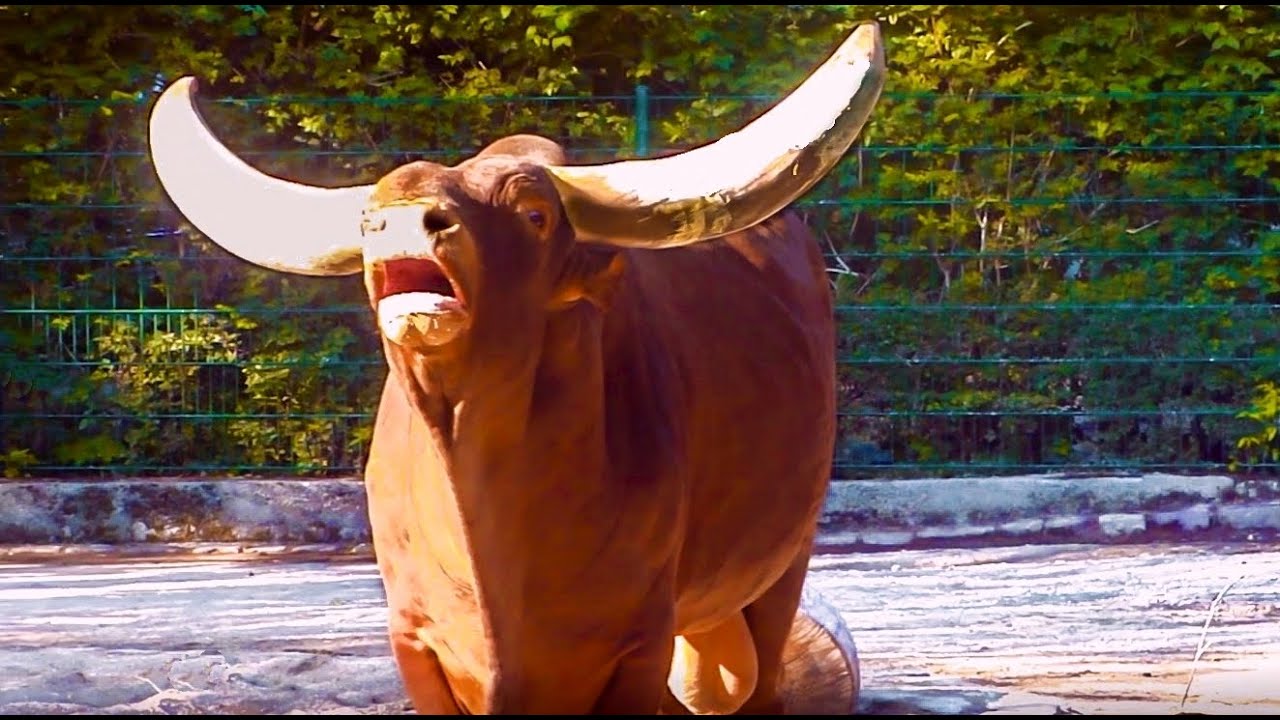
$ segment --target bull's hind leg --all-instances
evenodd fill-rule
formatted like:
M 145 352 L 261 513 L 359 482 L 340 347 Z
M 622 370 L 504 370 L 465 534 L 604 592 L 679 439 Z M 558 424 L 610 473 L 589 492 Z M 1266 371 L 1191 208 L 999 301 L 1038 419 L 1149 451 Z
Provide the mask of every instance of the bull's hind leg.
M 784 676 L 780 693 L 787 713 L 805 715 L 850 714 L 855 711 L 860 689 L 860 669 L 854 641 L 838 611 L 812 586 L 806 584 L 783 655 Z
M 743 610 L 756 652 L 758 675 L 755 691 L 738 712 L 745 714 L 778 714 L 790 711 L 785 702 L 784 668 L 782 663 L 784 650 L 787 646 L 796 615 L 807 571 L 808 561 L 807 556 L 800 556 L 772 587 Z
M 838 612 L 815 590 L 805 584 L 809 558 L 800 559 L 771 589 L 744 610 L 756 646 L 759 677 L 755 693 L 739 712 L 746 714 L 851 714 L 855 709 L 860 683 L 857 657 L 853 641 Z

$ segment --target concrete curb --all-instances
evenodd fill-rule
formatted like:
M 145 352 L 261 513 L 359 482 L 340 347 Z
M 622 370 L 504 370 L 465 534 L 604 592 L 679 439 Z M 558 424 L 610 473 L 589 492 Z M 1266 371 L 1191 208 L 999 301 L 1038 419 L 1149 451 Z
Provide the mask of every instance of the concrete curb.
M 906 547 L 956 547 L 1046 543 L 1128 543 L 1167 540 L 1265 540 L 1280 536 L 1280 480 L 1245 480 L 1224 476 L 1185 476 L 1157 473 L 1134 476 L 1034 476 L 833 482 L 822 521 L 820 544 L 843 550 L 900 549 Z
M 1078 542 L 1129 543 L 1167 539 L 1264 540 L 1280 537 L 1280 480 L 1242 480 L 1229 477 L 1152 474 L 1137 476 L 1038 476 L 894 480 L 833 481 L 821 519 L 820 548 L 862 551 L 926 547 Z M 0 545 L 121 545 L 198 543 L 363 545 L 370 541 L 363 485 L 357 478 L 306 480 L 212 479 L 161 479 L 108 481 L 37 480 L 0 482 Z

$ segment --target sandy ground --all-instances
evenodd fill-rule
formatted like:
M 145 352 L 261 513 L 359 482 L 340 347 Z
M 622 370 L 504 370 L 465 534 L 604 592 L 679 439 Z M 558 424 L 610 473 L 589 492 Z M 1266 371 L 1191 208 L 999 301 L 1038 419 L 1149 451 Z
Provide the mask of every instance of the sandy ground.
M 1171 713 L 1272 714 L 1280 712 L 1280 547 L 1276 546 L 1047 546 L 977 550 L 934 550 L 816 557 L 810 579 L 843 613 L 859 644 L 865 681 L 861 712 L 873 714 L 1076 713 Z M 383 632 L 386 619 L 381 588 L 374 565 L 362 558 L 305 559 L 283 562 L 154 558 L 125 561 L 71 556 L 30 562 L 0 562 L 0 713 L 135 713 L 398 714 L 408 710 Z M 1186 705 L 1181 704 L 1213 599 L 1230 584 L 1211 622 Z

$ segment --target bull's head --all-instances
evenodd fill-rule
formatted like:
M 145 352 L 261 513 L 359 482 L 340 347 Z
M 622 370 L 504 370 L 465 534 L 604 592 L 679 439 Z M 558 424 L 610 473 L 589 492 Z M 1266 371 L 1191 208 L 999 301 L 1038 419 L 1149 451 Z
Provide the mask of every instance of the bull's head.
M 407 350 L 431 354 L 476 331 L 488 334 L 486 318 L 512 318 L 493 309 L 540 311 L 578 299 L 596 300 L 603 291 L 597 279 L 617 270 L 601 247 L 665 248 L 697 243 L 750 227 L 788 205 L 826 174 L 856 138 L 880 94 L 884 76 L 883 53 L 877 25 L 863 24 L 793 93 L 744 129 L 705 146 L 669 157 L 592 166 L 568 166 L 558 145 L 532 136 L 508 137 L 454 168 L 419 162 L 400 167 L 372 185 L 337 188 L 312 187 L 269 176 L 242 162 L 212 135 L 193 104 L 194 79 L 185 77 L 170 85 L 156 103 L 150 119 L 150 151 L 162 185 L 186 218 L 216 243 L 254 264 L 284 272 L 325 276 L 364 273 L 384 337 Z M 510 327 L 492 327 L 495 336 L 511 342 Z

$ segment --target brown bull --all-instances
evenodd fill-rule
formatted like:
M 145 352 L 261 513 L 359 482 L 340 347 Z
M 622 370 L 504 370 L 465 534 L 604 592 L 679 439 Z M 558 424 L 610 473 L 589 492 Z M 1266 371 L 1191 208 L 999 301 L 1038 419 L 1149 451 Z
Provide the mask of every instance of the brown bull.
M 740 132 L 678 156 L 597 166 L 567 166 L 560 146 L 535 136 L 506 137 L 453 168 L 420 161 L 399 167 L 371 186 L 317 189 L 264 175 L 237 159 L 207 131 L 193 104 L 189 77 L 174 83 L 157 102 L 151 118 L 151 154 L 163 185 L 185 217 L 216 242 L 250 262 L 280 271 L 314 275 L 363 274 L 389 366 L 365 473 L 377 557 L 388 600 L 390 641 L 410 697 L 419 712 L 616 713 L 847 710 L 857 683 L 856 659 L 831 608 L 797 612 L 830 467 L 834 438 L 834 335 L 831 296 L 817 242 L 785 207 L 823 177 L 854 141 L 880 94 L 884 62 L 878 27 L 859 28 L 800 88 Z M 843 696 L 843 709 L 814 704 L 827 691 Z

